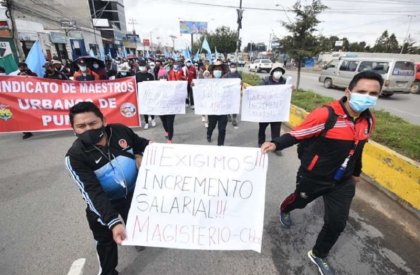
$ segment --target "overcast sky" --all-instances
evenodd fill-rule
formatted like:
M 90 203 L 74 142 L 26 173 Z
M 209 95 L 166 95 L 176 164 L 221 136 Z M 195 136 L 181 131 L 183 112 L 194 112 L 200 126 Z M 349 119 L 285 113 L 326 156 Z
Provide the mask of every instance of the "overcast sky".
M 323 4 L 329 7 L 318 17 L 322 21 L 318 27 L 318 33 L 326 36 L 335 35 L 348 38 L 350 42 L 365 41 L 369 44 L 373 45 L 382 32 L 387 29 L 390 34 L 394 32 L 400 44 L 406 38 L 408 30 L 411 38 L 420 44 L 420 0 L 324 0 Z M 210 32 L 221 26 L 229 26 L 233 31 L 237 29 L 237 18 L 236 9 L 232 6 L 239 6 L 239 0 L 124 0 L 127 23 L 132 17 L 136 22 L 135 28 L 141 39 L 151 38 L 153 43 L 160 42 L 164 45 L 172 45 L 170 35 L 177 36 L 175 47 L 180 50 L 190 44 L 190 35 L 179 33 L 179 20 L 192 21 L 203 21 L 208 22 L 208 27 Z M 268 45 L 269 37 L 274 35 L 281 38 L 289 33 L 282 26 L 283 21 L 294 21 L 294 14 L 286 11 L 293 6 L 295 0 L 242 0 L 244 10 L 243 19 L 243 27 L 240 35 L 244 45 L 249 42 L 263 42 Z M 132 31 L 133 25 L 127 24 L 128 31 Z M 312 2 L 303 0 L 302 4 Z M 217 7 L 219 5 L 227 7 Z

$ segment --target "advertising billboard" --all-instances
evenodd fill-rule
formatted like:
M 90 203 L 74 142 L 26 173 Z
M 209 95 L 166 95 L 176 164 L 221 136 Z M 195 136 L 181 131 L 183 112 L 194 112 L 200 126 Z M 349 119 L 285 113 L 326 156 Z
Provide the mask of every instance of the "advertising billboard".
M 187 21 L 180 21 L 180 33 L 183 34 L 198 34 L 198 33 L 202 34 L 207 32 L 207 22 L 203 22 Z

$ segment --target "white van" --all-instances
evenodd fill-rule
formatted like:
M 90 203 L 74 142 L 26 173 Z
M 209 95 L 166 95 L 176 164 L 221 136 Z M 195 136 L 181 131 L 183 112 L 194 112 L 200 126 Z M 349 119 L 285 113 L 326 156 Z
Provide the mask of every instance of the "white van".
M 333 60 L 325 66 L 319 77 L 319 81 L 323 83 L 326 88 L 338 87 L 342 88 L 346 88 L 355 74 L 367 70 L 371 70 L 381 74 L 384 79 L 384 84 L 382 90 L 381 96 L 387 97 L 391 96 L 395 93 L 410 93 L 411 86 L 415 78 L 415 64 L 412 60 L 407 60 L 388 58 L 345 58 L 338 60 Z

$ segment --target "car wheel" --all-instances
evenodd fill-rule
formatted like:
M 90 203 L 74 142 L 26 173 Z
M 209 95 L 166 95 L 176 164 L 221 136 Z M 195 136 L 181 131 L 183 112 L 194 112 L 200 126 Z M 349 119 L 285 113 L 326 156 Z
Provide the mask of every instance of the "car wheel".
M 392 96 L 393 94 L 394 93 L 389 93 L 387 94 L 381 94 L 381 97 L 388 98 Z
M 332 85 L 332 80 L 330 78 L 326 78 L 324 81 L 324 87 L 328 89 L 332 88 L 333 84 Z
M 415 93 L 416 94 L 420 92 L 420 82 L 414 82 L 412 85 L 411 89 L 411 93 Z

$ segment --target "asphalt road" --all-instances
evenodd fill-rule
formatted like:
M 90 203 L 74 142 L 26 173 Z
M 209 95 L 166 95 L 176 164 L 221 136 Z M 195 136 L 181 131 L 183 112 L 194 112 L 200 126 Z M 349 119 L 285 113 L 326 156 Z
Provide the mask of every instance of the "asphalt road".
M 420 125 L 420 104 L 420 94 L 395 94 L 388 98 L 380 98 L 375 109 L 380 110 L 384 110 L 402 118 L 411 123 L 418 125 Z M 313 91 L 321 95 L 331 97 L 337 99 L 341 98 L 344 94 L 344 89 L 328 89 L 324 88 L 322 83 L 318 81 L 319 73 L 311 72 L 301 72 L 301 77 L 300 88 Z M 288 71 L 287 74 L 291 75 L 296 83 L 297 75 L 297 71 Z M 257 74 L 263 77 L 269 75 L 266 73 L 259 73 Z M 246 67 L 243 70 L 248 71 Z
M 72 132 L 37 133 L 33 138 L 23 141 L 20 134 L 0 134 L 0 224 L 0 274 L 16 275 L 37 274 L 66 274 L 73 261 L 79 258 L 86 258 L 85 274 L 97 274 L 98 269 L 94 242 L 85 218 L 85 204 L 75 184 L 64 169 L 64 155 L 75 138 Z M 294 226 L 287 230 L 280 227 L 277 216 L 279 202 L 294 189 L 295 175 L 298 165 L 295 147 L 283 151 L 281 155 L 270 154 L 267 182 L 263 241 L 261 254 L 249 251 L 198 251 L 156 248 L 147 248 L 142 252 L 138 252 L 132 247 L 121 247 L 119 269 L 122 274 L 274 274 L 318 274 L 306 255 L 311 248 L 322 225 L 323 202 L 319 199 L 304 209 L 292 212 Z M 388 215 L 388 211 L 378 211 L 372 202 L 380 192 L 375 189 L 363 200 L 365 182 L 362 182 L 353 204 L 348 225 L 338 242 L 332 250 L 329 260 L 339 274 L 420 274 L 420 243 L 414 235 L 405 232 L 407 227 L 397 225 L 393 217 Z M 199 116 L 195 116 L 189 110 L 189 114 L 176 116 L 174 143 L 206 144 L 204 127 Z M 257 124 L 241 122 L 238 130 L 228 125 L 226 145 L 250 147 L 257 145 Z M 136 129 L 137 134 L 160 142 L 165 142 L 160 122 L 156 128 L 147 130 Z M 386 199 L 374 204 L 378 206 L 392 204 Z M 403 216 L 405 210 L 397 208 L 398 216 Z

